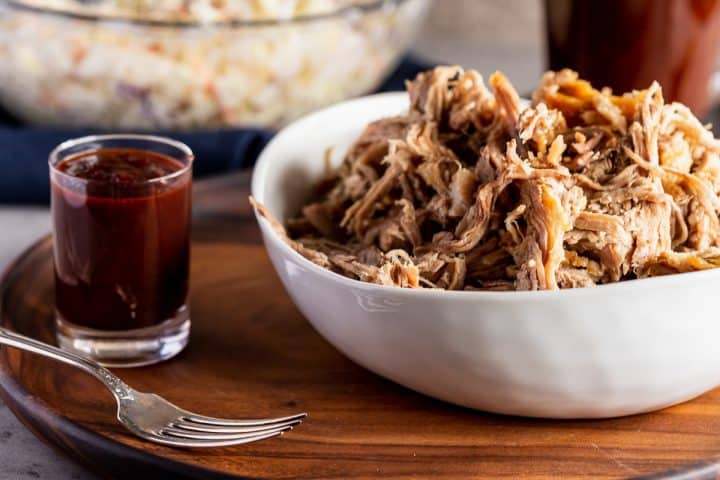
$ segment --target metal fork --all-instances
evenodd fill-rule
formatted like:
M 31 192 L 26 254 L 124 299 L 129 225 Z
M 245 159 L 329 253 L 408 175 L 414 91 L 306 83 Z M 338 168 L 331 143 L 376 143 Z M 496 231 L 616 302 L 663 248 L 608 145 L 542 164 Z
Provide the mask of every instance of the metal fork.
M 276 418 L 240 420 L 209 417 L 200 415 L 181 409 L 156 394 L 149 394 L 134 390 L 100 364 L 81 356 L 16 333 L 0 327 L 0 344 L 6 345 L 42 355 L 82 369 L 96 377 L 112 392 L 118 405 L 117 418 L 128 429 L 139 437 L 157 443 L 179 447 L 212 447 L 242 444 L 266 439 L 280 435 L 298 425 L 307 414 L 302 413 L 291 416 Z

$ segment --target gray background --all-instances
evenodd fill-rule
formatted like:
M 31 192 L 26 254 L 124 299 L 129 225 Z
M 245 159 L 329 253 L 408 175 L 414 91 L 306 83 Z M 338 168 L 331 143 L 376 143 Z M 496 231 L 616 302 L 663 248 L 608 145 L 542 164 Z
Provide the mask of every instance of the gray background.
M 486 76 L 496 70 L 502 70 L 508 75 L 521 93 L 529 92 L 541 73 L 544 61 L 541 0 L 436 0 L 433 9 L 412 50 L 419 56 L 433 62 L 458 64 L 477 69 Z M 43 444 L 21 425 L 0 400 L 0 479 L 14 480 L 47 479 L 96 479 L 92 475 Z M 37 237 L 49 231 L 49 215 L 46 208 L 0 206 L 0 270 Z

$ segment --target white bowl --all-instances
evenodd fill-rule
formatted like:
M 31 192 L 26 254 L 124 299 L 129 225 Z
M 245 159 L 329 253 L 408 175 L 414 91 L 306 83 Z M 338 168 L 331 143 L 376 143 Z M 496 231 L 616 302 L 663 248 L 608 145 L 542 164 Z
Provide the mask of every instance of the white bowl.
M 714 300 L 720 287 L 720 270 L 668 276 L 575 290 L 531 292 L 458 292 L 402 289 L 365 283 L 346 278 L 316 266 L 288 247 L 262 217 L 258 219 L 265 244 L 278 274 L 294 302 L 319 333 L 352 360 L 374 372 L 424 394 L 464 406 L 498 413 L 553 418 L 599 418 L 646 412 L 690 399 L 720 384 L 720 322 Z M 281 131 L 262 153 L 253 176 L 252 194 L 281 221 L 297 212 L 312 184 L 324 172 L 323 155 L 326 147 L 334 147 L 333 161 L 337 162 L 369 121 L 403 112 L 408 107 L 405 94 L 395 93 L 369 96 L 345 102 L 307 116 Z

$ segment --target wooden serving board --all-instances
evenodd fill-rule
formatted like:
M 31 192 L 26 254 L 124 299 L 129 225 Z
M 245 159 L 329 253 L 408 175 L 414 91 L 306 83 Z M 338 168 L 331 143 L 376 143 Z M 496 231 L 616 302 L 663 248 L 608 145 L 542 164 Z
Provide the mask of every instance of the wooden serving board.
M 602 421 L 547 421 L 491 415 L 456 407 L 414 393 L 370 373 L 344 358 L 317 334 L 294 307 L 271 268 L 246 199 L 248 192 L 247 174 L 198 183 L 195 195 L 191 301 L 193 328 L 189 348 L 174 360 L 151 367 L 115 371 L 130 385 L 144 391 L 155 392 L 188 409 L 223 417 L 279 416 L 304 411 L 310 415 L 303 425 L 282 437 L 243 446 L 202 450 L 175 449 L 144 442 L 128 434 L 115 420 L 115 402 L 99 383 L 79 370 L 33 355 L 5 348 L 0 351 L 0 394 L 17 416 L 41 438 L 107 478 L 247 478 L 291 479 L 462 478 L 621 478 L 675 469 L 652 478 L 716 479 L 720 470 L 711 459 L 720 452 L 720 390 L 662 412 Z M 0 300 L 2 326 L 53 343 L 52 320 L 53 290 L 50 240 L 46 237 L 29 249 L 6 273 Z

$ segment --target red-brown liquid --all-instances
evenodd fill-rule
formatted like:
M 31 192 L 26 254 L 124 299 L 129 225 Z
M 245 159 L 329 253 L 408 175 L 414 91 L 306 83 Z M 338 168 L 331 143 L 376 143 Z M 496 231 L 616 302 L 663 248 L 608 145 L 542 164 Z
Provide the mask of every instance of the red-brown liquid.
M 720 0 L 546 0 L 547 35 L 550 69 L 557 70 L 566 67 L 574 69 L 597 87 L 610 86 L 615 93 L 647 88 L 655 79 L 662 85 L 665 99 L 685 103 L 698 115 L 706 113 L 710 102 L 710 77 L 716 65 L 716 54 L 720 31 Z
M 104 330 L 124 330 L 151 326 L 170 318 L 184 305 L 188 290 L 190 210 L 191 206 L 190 171 L 165 181 L 146 182 L 182 169 L 184 165 L 171 158 L 154 152 L 125 149 L 104 149 L 71 157 L 56 165 L 56 169 L 71 177 L 53 174 L 51 189 L 55 254 L 56 308 L 64 320 L 82 326 Z M 87 181 L 73 181 L 76 177 Z

